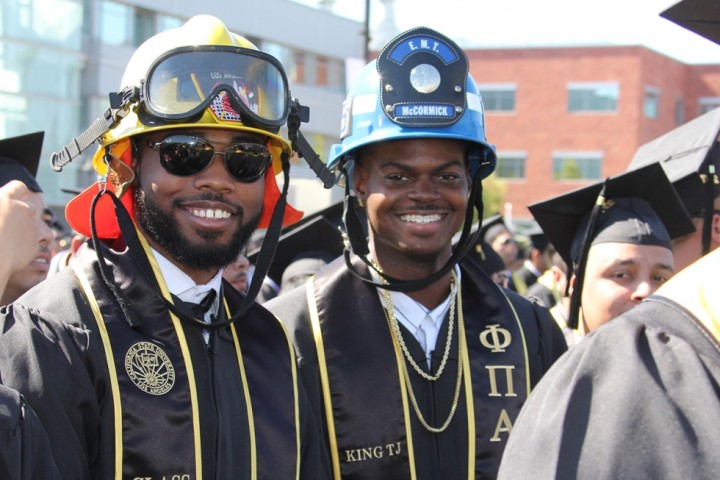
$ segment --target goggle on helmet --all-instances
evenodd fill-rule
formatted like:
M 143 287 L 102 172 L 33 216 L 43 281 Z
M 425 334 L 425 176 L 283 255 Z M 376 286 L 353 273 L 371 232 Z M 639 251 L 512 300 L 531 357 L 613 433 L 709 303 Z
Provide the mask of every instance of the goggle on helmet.
M 463 50 L 444 35 L 425 27 L 419 27 L 401 34 L 385 46 L 377 59 L 364 67 L 354 82 L 343 105 L 341 125 L 341 143 L 331 146 L 327 166 L 339 177 L 344 169 L 351 175 L 355 150 L 363 146 L 392 139 L 430 138 L 453 139 L 468 142 L 472 171 L 479 169 L 479 177 L 484 178 L 494 171 L 496 161 L 495 148 L 486 141 L 483 104 L 477 86 L 469 73 L 469 63 Z
M 131 57 L 121 82 L 125 97 L 121 102 L 119 119 L 99 139 L 100 146 L 93 158 L 93 166 L 100 176 L 108 174 L 107 154 L 130 166 L 131 156 L 130 139 L 134 136 L 156 131 L 190 128 L 224 128 L 259 134 L 266 138 L 266 144 L 273 157 L 273 166 L 266 175 L 265 204 L 260 228 L 267 227 L 273 208 L 280 194 L 274 176 L 282 171 L 281 155 L 292 156 L 292 144 L 277 133 L 288 120 L 291 98 L 286 75 L 280 61 L 261 51 L 245 38 L 233 33 L 216 17 L 201 15 L 192 18 L 182 26 L 159 33 L 142 44 Z M 68 210 L 68 219 L 75 229 L 83 233 L 87 226 L 83 216 L 73 215 L 74 222 Z M 288 224 L 298 220 L 303 215 L 288 205 L 284 223 Z M 84 199 L 74 208 L 86 210 L 91 195 L 97 192 L 97 186 L 89 188 Z M 108 215 L 111 232 L 99 233 L 100 237 L 114 237 L 116 233 L 113 215 Z M 127 208 L 131 206 L 131 201 L 126 194 L 122 199 Z M 125 192 L 115 192 L 120 196 Z
M 219 19 L 205 14 L 192 18 L 181 27 L 160 33 L 142 44 L 131 57 L 121 82 L 124 89 L 131 87 L 137 88 L 137 95 L 131 112 L 100 139 L 103 146 L 127 137 L 158 130 L 199 127 L 229 128 L 259 133 L 266 136 L 281 149 L 291 152 L 290 142 L 276 134 L 287 121 L 290 105 L 290 94 L 286 75 L 280 62 L 272 56 L 260 51 L 248 40 L 229 31 Z

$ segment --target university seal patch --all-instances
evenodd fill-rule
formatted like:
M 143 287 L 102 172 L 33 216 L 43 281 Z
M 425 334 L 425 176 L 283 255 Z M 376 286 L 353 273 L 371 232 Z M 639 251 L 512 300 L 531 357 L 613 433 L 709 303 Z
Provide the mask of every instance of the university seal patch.
M 127 374 L 136 386 L 141 390 L 152 395 L 163 395 L 171 390 L 175 382 L 175 373 L 174 368 L 167 355 L 161 348 L 154 344 L 149 342 L 139 342 L 130 347 L 125 358 L 125 366 Z

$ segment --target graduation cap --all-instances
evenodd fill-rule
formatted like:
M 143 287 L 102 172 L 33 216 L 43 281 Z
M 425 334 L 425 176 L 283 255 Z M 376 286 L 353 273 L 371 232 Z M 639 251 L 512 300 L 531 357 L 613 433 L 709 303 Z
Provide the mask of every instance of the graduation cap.
M 474 259 L 487 274 L 492 276 L 495 272 L 496 273 L 507 269 L 503 260 L 500 256 L 490 245 L 483 241 L 479 241 L 468 253 L 469 256 Z
M 714 200 L 720 193 L 720 181 L 717 174 L 720 169 L 720 146 L 717 139 L 720 134 L 720 108 L 716 108 L 641 146 L 638 150 L 628 166 L 628 171 L 636 169 L 652 163 L 660 163 L 691 216 L 705 219 L 705 230 L 703 234 L 703 253 L 709 252 L 710 238 L 710 227 Z
M 494 214 L 483 219 L 480 231 L 480 240 L 490 244 L 501 232 L 510 231 L 504 221 L 502 215 L 498 214 Z
M 506 269 L 504 262 L 498 253 L 487 243 L 482 239 L 482 233 L 478 241 L 474 247 L 470 248 L 466 256 L 473 259 L 489 276 Z M 459 232 L 453 236 L 452 243 L 455 247 L 459 241 L 461 234 Z M 499 219 L 503 226 L 501 216 L 497 215 L 489 219 L 495 225 Z M 471 232 L 475 232 L 478 227 L 477 223 L 472 226 Z M 484 221 L 481 227 L 481 231 L 486 222 Z
M 542 229 L 539 225 L 535 223 L 531 227 L 525 234 L 527 235 L 531 247 L 540 251 L 543 252 L 547 249 L 550 244 L 549 240 Z
M 575 272 L 576 280 L 571 299 L 569 326 L 576 329 L 585 267 L 589 250 L 592 245 L 600 243 L 624 243 L 665 246 L 672 249 L 670 240 L 694 232 L 692 221 L 662 168 L 657 162 L 641 168 L 619 175 L 598 183 L 528 206 L 531 213 L 568 266 L 568 278 Z
M 344 248 L 344 244 L 340 229 L 342 222 L 342 202 L 339 202 L 305 217 L 298 222 L 283 229 L 279 238 L 275 255 L 270 265 L 267 275 L 277 284 L 281 286 L 285 271 L 292 265 L 293 272 L 288 272 L 286 280 L 295 275 L 301 276 L 316 268 L 321 263 L 325 263 L 341 255 Z M 249 252 L 247 256 L 251 262 L 255 263 L 260 252 L 259 248 Z
M 701 36 L 720 45 L 720 3 L 716 0 L 682 0 L 660 13 L 661 17 L 671 21 Z
M 18 180 L 23 182 L 32 192 L 43 192 L 35 178 L 37 171 L 41 154 L 44 135 L 44 132 L 37 132 L 20 136 L 8 138 L 0 141 L 0 185 L 4 185 L 13 180 Z

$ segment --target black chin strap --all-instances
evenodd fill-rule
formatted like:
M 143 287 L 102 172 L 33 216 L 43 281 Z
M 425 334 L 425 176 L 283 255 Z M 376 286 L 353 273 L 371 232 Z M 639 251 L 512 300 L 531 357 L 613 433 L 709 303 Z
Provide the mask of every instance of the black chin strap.
M 251 308 L 264 280 L 275 253 L 287 202 L 286 199 L 289 186 L 289 156 L 284 152 L 281 157 L 284 177 L 283 189 L 274 209 L 259 255 L 252 281 L 238 310 L 227 320 L 207 324 L 203 319 L 190 316 L 166 299 L 156 284 L 152 267 L 146 255 L 139 253 L 144 251 L 131 218 L 125 207 L 115 194 L 106 190 L 100 190 L 93 199 L 90 214 L 92 243 L 99 261 L 101 277 L 120 307 L 129 325 L 134 328 L 136 324 L 133 320 L 134 312 L 113 279 L 113 273 L 104 256 L 96 231 L 95 212 L 97 203 L 104 193 L 109 195 L 113 202 L 122 237 L 128 248 L 129 254 L 135 265 L 152 287 L 154 292 L 164 303 L 168 309 L 186 324 L 207 329 L 217 329 L 230 325 L 239 319 Z
M 407 292 L 416 291 L 432 284 L 450 272 L 455 266 L 477 242 L 480 234 L 480 228 L 473 232 L 472 227 L 475 211 L 482 217 L 483 210 L 481 176 L 479 167 L 473 174 L 470 195 L 460 238 L 450 258 L 439 270 L 425 278 L 413 280 L 402 280 L 391 277 L 378 270 L 368 257 L 370 253 L 366 236 L 350 193 L 350 183 L 348 173 L 343 165 L 343 173 L 346 179 L 343 214 L 345 243 L 344 255 L 346 266 L 352 274 L 367 284 L 393 291 Z M 370 268 L 383 278 L 388 283 L 378 283 L 370 276 L 364 277 L 351 262 L 351 250 Z

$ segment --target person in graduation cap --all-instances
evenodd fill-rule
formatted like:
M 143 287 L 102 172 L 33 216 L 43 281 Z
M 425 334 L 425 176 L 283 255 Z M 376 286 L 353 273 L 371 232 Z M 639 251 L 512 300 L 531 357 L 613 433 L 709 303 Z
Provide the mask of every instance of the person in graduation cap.
M 324 479 L 327 472 L 318 430 L 297 373 L 294 349 L 282 324 L 253 300 L 260 283 L 253 283 L 244 295 L 222 280 L 222 268 L 233 260 L 256 228 L 267 228 L 262 258 L 271 258 L 282 223 L 293 223 L 302 215 L 286 204 L 290 158 L 296 146 L 279 132 L 297 113 L 291 106 L 287 78 L 280 62 L 230 30 L 219 18 L 199 14 L 180 26 L 150 37 L 133 53 L 123 74 L 122 91 L 110 95 L 111 107 L 86 130 L 51 158 L 57 171 L 88 147 L 96 145 L 93 161 L 99 180 L 69 202 L 65 213 L 71 228 L 89 238 L 69 265 L 0 311 L 0 379 L 23 394 L 46 429 L 58 468 L 64 479 Z M 283 191 L 278 188 L 275 173 L 284 173 Z M 288 131 L 299 136 L 299 118 Z
M 555 305 L 566 295 L 567 269 L 567 265 L 560 254 L 554 248 L 549 258 L 549 266 L 538 279 L 534 284 L 529 287 L 525 295 L 528 298 L 535 298 L 543 305 L 551 309 Z
M 27 236 L 21 240 L 16 237 L 23 233 L 22 222 L 16 225 L 8 223 L 3 225 L 4 235 L 15 235 L 11 245 L 3 245 L 3 251 L 8 257 L 0 268 L 5 270 L 0 278 L 0 305 L 5 305 L 14 301 L 31 288 L 39 283 L 47 277 L 51 256 L 49 250 L 49 245 L 53 238 L 49 223 L 44 220 L 43 216 L 46 206 L 42 190 L 35 178 L 41 154 L 44 131 L 0 140 L 0 187 L 14 181 L 20 181 L 25 187 L 11 187 L 12 195 L 8 189 L 8 201 L 21 201 L 29 205 L 33 210 L 34 227 L 36 239 L 28 241 Z M 29 259 L 23 253 L 29 250 L 32 255 Z
M 494 251 L 503 261 L 505 267 L 502 275 L 507 277 L 506 287 L 522 295 L 525 293 L 526 287 L 521 277 L 515 274 L 522 255 L 520 246 L 513 233 L 504 221 L 503 217 L 499 214 L 495 214 L 483 219 L 480 230 L 480 241 L 491 247 Z
M 515 270 L 516 277 L 519 277 L 525 287 L 524 295 L 527 295 L 527 290 L 536 283 L 538 279 L 551 265 L 551 258 L 554 252 L 554 248 L 542 231 L 535 229 L 528 233 L 529 243 L 525 252 L 525 259 L 522 265 Z
M 486 142 L 482 102 L 464 53 L 451 39 L 429 28 L 418 27 L 399 34 L 359 73 L 344 104 L 341 143 L 332 147 L 329 162 L 345 184 L 344 224 L 349 245 L 342 256 L 299 287 L 264 304 L 286 324 L 297 346 L 299 369 L 325 434 L 335 477 L 373 480 L 493 478 L 516 415 L 533 386 L 566 348 L 563 337 L 546 310 L 500 287 L 466 254 L 477 242 L 477 234 L 471 233 L 474 216 L 482 211 L 481 180 L 494 171 L 495 149 Z M 461 238 L 453 249 L 452 238 L 462 226 Z
M 654 291 L 639 303 L 625 301 L 620 304 L 622 313 L 587 336 L 554 364 L 531 395 L 517 419 L 500 467 L 499 479 L 606 479 L 631 478 L 675 479 L 679 478 L 714 479 L 720 470 L 720 437 L 717 430 L 720 420 L 720 309 L 717 286 L 720 281 L 720 249 L 716 249 L 654 289 L 649 278 L 643 292 Z M 592 244 L 593 232 L 608 236 L 604 242 L 634 242 L 656 248 L 654 253 L 647 252 L 650 261 L 666 261 L 671 237 L 682 235 L 693 225 L 674 204 L 679 201 L 672 189 L 668 192 L 664 174 L 657 163 L 621 176 L 636 179 L 621 192 L 613 189 L 611 179 L 600 201 L 594 228 L 585 238 Z M 624 257 L 618 257 L 608 265 L 623 263 L 606 282 L 631 283 L 636 274 L 637 256 L 631 263 Z M 645 199 L 614 197 L 632 192 L 640 196 L 648 189 L 659 191 L 648 196 L 658 215 L 643 206 Z M 593 298 L 582 296 L 583 314 L 596 305 L 600 294 Z M 620 225 L 602 230 L 604 214 Z M 548 213 L 536 207 L 530 211 L 549 221 Z M 585 271 L 585 293 L 590 282 L 591 270 L 589 266 Z M 662 212 L 668 232 L 664 232 L 658 216 Z M 587 263 L 591 262 L 595 246 L 591 246 Z M 569 197 L 568 202 L 554 205 L 558 209 L 569 206 Z M 574 214 L 565 209 L 565 216 Z
M 680 478 L 715 479 L 720 471 L 720 437 L 718 430 L 720 419 L 720 300 L 717 289 L 720 279 L 720 249 L 716 249 L 675 275 L 639 305 L 588 336 L 556 362 L 531 395 L 516 423 L 504 454 L 499 474 L 499 480 L 534 479 L 592 479 L 645 478 L 674 480 Z
M 693 220 L 694 232 L 673 240 L 676 270 L 684 268 L 704 255 L 720 246 L 720 153 L 720 108 L 717 108 L 641 146 L 628 166 L 628 172 L 653 163 L 659 163 L 663 168 Z
M 510 275 L 502 259 L 492 247 L 481 240 L 467 255 L 477 262 L 482 270 L 490 276 L 498 285 L 509 288 Z
M 660 165 L 654 164 L 550 199 L 530 205 L 529 210 L 569 267 L 570 309 L 568 313 L 568 327 L 584 335 L 637 305 L 671 277 L 675 271 L 671 240 L 693 231 L 692 222 Z
M 480 234 L 484 242 L 488 244 L 500 255 L 504 262 L 507 269 L 509 270 L 513 269 L 519 256 L 519 245 L 512 232 L 505 223 L 503 219 L 498 213 L 483 220 Z
M 0 257 L 0 298 L 4 298 L 5 285 L 9 285 L 13 296 L 19 296 L 22 279 L 32 278 L 31 273 L 38 270 L 32 263 L 37 262 L 40 250 L 46 245 L 51 237 L 50 228 L 42 217 L 45 205 L 42 193 L 35 176 L 42 146 L 43 132 L 0 140 Z M 20 393 L 6 385 L 0 385 L 0 478 L 11 480 L 39 480 L 60 478 L 47 435 L 35 412 Z

